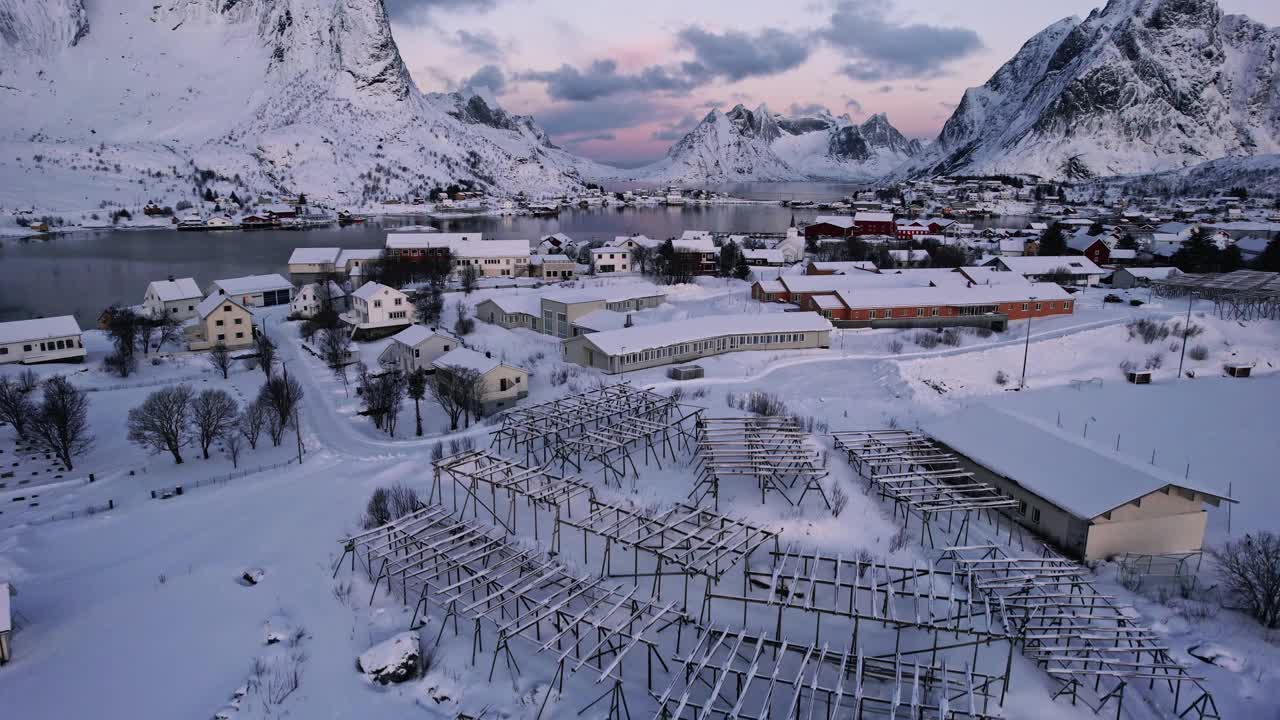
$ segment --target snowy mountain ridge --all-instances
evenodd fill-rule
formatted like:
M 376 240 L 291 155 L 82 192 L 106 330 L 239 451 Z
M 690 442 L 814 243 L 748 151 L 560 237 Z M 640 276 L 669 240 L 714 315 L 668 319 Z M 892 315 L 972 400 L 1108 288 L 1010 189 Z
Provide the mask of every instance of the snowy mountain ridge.
M 190 191 L 198 170 L 254 193 L 300 192 L 344 204 L 424 192 L 433 186 L 468 179 L 499 194 L 562 192 L 582 185 L 579 168 L 593 165 L 554 146 L 529 117 L 511 115 L 475 94 L 419 92 L 401 58 L 380 0 L 0 0 L 0 93 L 6 112 L 0 115 L 0 172 L 6 179 L 0 204 L 47 203 L 48 188 L 65 186 L 81 200 L 126 203 Z
M 1280 152 L 1280 31 L 1239 15 L 1224 15 L 1215 0 L 1112 0 L 1083 20 L 1067 17 L 1035 35 L 984 86 L 968 89 L 929 152 L 912 166 L 916 174 L 1018 172 L 1072 180 L 1100 176 L 1173 170 L 1217 159 Z
M 859 126 L 848 115 L 834 116 L 826 110 L 793 117 L 772 113 L 763 103 L 753 111 L 740 104 L 725 113 L 715 108 L 694 128 L 672 146 L 662 160 L 634 171 L 635 178 L 653 182 L 686 183 L 750 181 L 789 181 L 819 179 L 870 181 L 882 176 L 905 161 L 924 151 L 919 140 L 909 140 L 893 127 L 884 114 L 876 114 Z

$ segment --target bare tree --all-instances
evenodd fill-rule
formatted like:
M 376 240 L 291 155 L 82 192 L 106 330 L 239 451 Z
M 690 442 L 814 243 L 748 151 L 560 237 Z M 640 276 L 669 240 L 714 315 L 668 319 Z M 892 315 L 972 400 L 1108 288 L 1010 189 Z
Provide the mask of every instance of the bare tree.
M 475 325 L 475 319 L 470 316 L 468 306 L 460 299 L 456 303 L 455 308 L 457 317 L 454 326 L 454 331 L 457 336 L 462 337 L 467 335 L 474 331 Z
M 378 429 L 384 430 L 390 435 L 394 436 L 400 407 L 405 397 L 406 386 L 404 373 L 397 369 L 388 371 L 376 376 L 369 374 L 367 367 L 361 365 L 361 387 L 367 413 Z
M 118 350 L 107 355 L 103 360 L 103 366 L 110 372 L 122 378 L 127 378 L 135 370 L 137 365 L 136 356 L 131 353 L 125 353 Z
M 167 451 L 171 454 L 176 464 L 183 464 L 182 449 L 190 444 L 192 438 L 190 425 L 194 392 L 188 384 L 181 384 L 164 388 L 151 393 L 141 405 L 129 411 L 127 423 L 129 440 L 156 453 Z
M 482 376 L 477 370 L 458 366 L 438 369 L 428 386 L 432 396 L 450 418 L 451 430 L 457 430 L 460 421 L 465 415 L 469 415 L 475 393 L 474 388 L 482 383 Z
M 0 377 L 0 421 L 10 424 L 14 429 L 19 439 L 26 439 L 28 426 L 37 411 L 32 395 L 39 382 L 32 370 L 28 370 L 15 378 Z
M 267 410 L 260 397 L 255 401 L 247 403 L 241 415 L 239 422 L 239 432 L 249 443 L 251 449 L 255 450 L 262 430 L 266 422 Z
M 150 317 L 138 317 L 137 340 L 138 346 L 142 349 L 144 356 L 148 354 L 151 348 L 152 341 L 156 334 L 159 322 Z
M 420 438 L 423 434 L 422 416 L 420 406 L 421 402 L 426 396 L 429 377 L 424 368 L 416 368 L 408 374 L 406 388 L 408 396 L 415 402 L 416 435 Z
M 238 402 L 224 390 L 216 389 L 206 389 L 196 396 L 191 405 L 191 421 L 196 441 L 199 443 L 204 459 L 209 459 L 209 449 L 214 441 L 231 433 L 235 427 L 239 412 Z
M 259 394 L 259 401 L 263 402 L 266 411 L 268 429 L 274 446 L 280 446 L 284 431 L 293 423 L 297 407 L 303 396 L 303 391 L 296 378 L 271 375 L 261 388 Z
M 322 358 L 328 367 L 332 369 L 339 367 L 347 361 L 349 355 L 348 346 L 348 334 L 339 328 L 326 328 L 319 332 L 319 350 Z
M 161 349 L 167 344 L 177 344 L 182 337 L 182 326 L 180 321 L 174 317 L 167 315 L 160 319 L 157 327 L 156 348 Z
M 465 294 L 469 294 L 474 291 L 480 276 L 479 268 L 472 264 L 467 264 L 462 267 L 459 276 L 462 290 Z
M 130 308 L 113 305 L 104 310 L 103 315 L 106 321 L 106 332 L 113 342 L 117 354 L 123 357 L 132 357 L 138 344 L 139 329 L 146 319 L 140 317 Z
M 259 362 L 261 367 L 268 378 L 268 383 L 272 375 L 272 369 L 277 352 L 277 345 L 266 335 L 265 331 L 260 331 L 255 336 L 254 342 Z
M 224 452 L 233 463 L 233 469 L 238 467 L 238 461 L 243 448 L 244 436 L 234 427 L 232 430 L 224 434 L 223 439 Z
M 58 456 L 67 470 L 73 469 L 72 458 L 88 451 L 93 446 L 94 436 L 89 432 L 88 415 L 89 401 L 85 392 L 75 387 L 72 383 L 62 376 L 54 376 L 43 382 L 43 398 L 36 414 L 30 423 L 31 436 L 40 447 Z
M 228 347 L 223 341 L 217 341 L 210 349 L 207 358 L 208 362 L 216 369 L 221 372 L 224 379 L 228 379 L 230 370 L 233 364 L 234 360 Z
M 1280 626 L 1280 535 L 1268 532 L 1259 532 L 1234 541 L 1229 541 L 1220 548 L 1210 551 L 1218 564 L 1218 572 L 1227 591 L 1238 602 L 1242 603 L 1249 613 L 1265 627 L 1274 628 Z

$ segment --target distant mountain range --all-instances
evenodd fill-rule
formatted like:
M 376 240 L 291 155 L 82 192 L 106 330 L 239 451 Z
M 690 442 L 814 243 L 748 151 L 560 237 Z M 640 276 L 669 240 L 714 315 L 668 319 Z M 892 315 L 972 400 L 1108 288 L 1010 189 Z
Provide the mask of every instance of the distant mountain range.
M 859 125 L 847 115 L 836 117 L 825 111 L 794 117 L 771 113 L 764 104 L 752 111 L 740 104 L 727 112 L 713 110 L 692 130 L 672 146 L 662 161 L 629 172 L 632 179 L 682 184 L 746 181 L 789 181 L 813 179 L 872 181 L 924 152 L 920 141 L 907 139 L 890 124 L 886 116 L 878 113 Z
M 500 194 L 552 195 L 578 188 L 587 180 L 628 179 L 687 185 L 733 181 L 876 180 L 946 173 L 1028 173 L 1069 181 L 1126 174 L 1174 171 L 1217 159 L 1213 176 L 1223 175 L 1237 158 L 1280 154 L 1280 30 L 1222 12 L 1214 0 L 1113 0 L 1084 19 L 1065 18 L 1034 36 L 982 86 L 968 90 L 934 142 L 907 139 L 880 113 L 860 123 L 824 110 L 794 117 L 741 106 L 711 112 L 653 165 L 626 171 L 601 165 L 559 149 L 531 117 L 507 113 L 487 93 L 421 93 L 408 75 L 379 0 L 0 0 L 0 207 L 91 207 L 103 202 L 127 205 L 191 193 L 194 181 L 257 193 L 304 192 L 348 205 L 392 195 L 420 194 L 436 185 L 465 180 Z M 1255 176 L 1269 160 L 1244 165 Z

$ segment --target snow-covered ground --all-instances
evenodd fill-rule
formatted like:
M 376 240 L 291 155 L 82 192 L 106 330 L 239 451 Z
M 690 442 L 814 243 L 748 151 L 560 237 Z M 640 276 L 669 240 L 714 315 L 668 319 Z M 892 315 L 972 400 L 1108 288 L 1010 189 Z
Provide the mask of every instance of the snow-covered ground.
M 86 334 L 90 357 L 85 367 L 42 366 L 41 374 L 67 372 L 90 393 L 97 444 L 76 466 L 98 480 L 56 492 L 40 515 L 114 499 L 117 508 L 88 517 L 37 524 L 13 524 L 8 508 L 0 518 L 0 577 L 15 581 L 21 628 L 14 638 L 15 662 L 0 670 L 0 707 L 19 718 L 209 717 L 224 707 L 229 717 L 447 717 L 484 712 L 534 718 L 555 666 L 517 647 L 522 673 L 515 685 L 501 670 L 488 682 L 488 654 L 472 669 L 470 632 L 445 632 L 425 677 L 399 686 L 375 686 L 354 669 L 357 656 L 406 630 L 410 612 L 380 590 L 373 599 L 363 572 L 332 574 L 344 537 L 355 530 L 372 489 L 402 482 L 426 495 L 431 485 L 431 448 L 465 436 L 487 448 L 489 424 L 449 433 L 447 418 L 429 399 L 422 404 L 426 438 L 413 437 L 413 402 L 405 403 L 394 439 L 372 427 L 353 392 L 299 346 L 295 325 L 268 311 L 266 327 L 306 391 L 302 414 L 305 461 L 187 492 L 169 500 L 150 500 L 149 491 L 227 472 L 230 462 L 191 454 L 183 467 L 127 443 L 124 415 L 160 383 L 183 380 L 250 398 L 262 381 L 262 371 L 240 367 L 224 382 L 201 357 L 167 352 L 123 382 L 99 368 L 109 344 L 97 331 Z M 1280 353 L 1280 330 L 1275 323 L 1220 322 L 1203 303 L 1192 315 L 1210 357 L 1189 363 L 1197 378 L 1174 380 L 1171 336 L 1148 345 L 1125 327 L 1138 318 L 1171 325 L 1186 306 L 1103 304 L 1102 293 L 1090 289 L 1080 300 L 1078 314 L 1032 324 L 1026 392 L 1016 392 L 1026 324 L 989 336 L 961 332 L 958 346 L 921 347 L 914 331 L 838 330 L 828 350 L 779 353 L 735 353 L 700 361 L 707 375 L 699 381 L 671 382 L 661 368 L 611 378 L 562 364 L 556 339 L 478 322 L 466 343 L 531 370 L 529 404 L 618 379 L 671 393 L 715 416 L 742 414 L 732 403 L 748 391 L 768 392 L 783 398 L 790 412 L 813 421 L 818 443 L 829 430 L 906 426 L 979 400 L 999 402 L 1073 428 L 1088 423 L 1090 437 L 1120 438 L 1121 449 L 1170 469 L 1228 483 L 1243 502 L 1232 510 L 1232 533 L 1278 527 L 1267 511 L 1278 499 L 1267 470 L 1276 466 L 1274 398 L 1280 382 L 1269 366 Z M 1280 655 L 1252 621 L 1224 609 L 1210 618 L 1179 598 L 1123 589 L 1105 563 L 1097 581 L 1134 609 L 1211 688 L 1224 717 L 1270 717 L 1280 710 L 1280 697 L 1269 691 Z M 750 483 L 722 488 L 721 511 L 781 530 L 783 542 L 834 552 L 866 551 L 902 564 L 927 561 L 928 553 L 916 544 L 895 547 L 896 523 L 835 453 L 828 454 L 827 491 L 839 485 L 851 500 L 839 519 L 818 501 L 794 510 L 774 498 L 763 506 Z M 782 311 L 750 301 L 745 282 L 704 280 L 668 289 L 668 304 L 634 315 L 638 324 L 705 315 Z M 1003 707 L 1005 717 L 1089 718 L 1089 710 L 1049 700 L 1047 677 L 1015 653 L 1014 690 Z M 686 499 L 696 473 L 684 459 L 643 470 L 636 488 L 600 489 L 601 496 L 656 506 Z M 544 717 L 571 717 L 602 689 L 574 674 Z M 1124 384 L 1117 365 L 1125 358 L 1143 362 L 1158 350 L 1166 356 L 1152 386 Z M 443 325 L 451 327 L 458 299 L 471 306 L 492 295 L 536 293 L 532 288 L 508 288 L 449 294 Z M 1233 354 L 1258 360 L 1257 377 L 1245 380 L 1216 378 L 1222 362 Z M 247 451 L 241 467 L 286 462 L 297 450 L 288 437 L 282 447 Z M 236 691 L 297 676 L 297 688 L 281 700 L 258 688 L 235 700 Z M 1132 699 L 1123 717 L 1158 718 L 1160 713 Z M 581 279 L 578 286 L 642 284 L 637 278 Z M 360 345 L 362 360 L 374 367 L 384 341 Z M 649 711 L 643 692 L 628 695 L 633 716 Z M 1226 533 L 1225 511 L 1214 510 L 1213 537 Z M 434 615 L 420 634 L 430 645 L 440 628 Z M 5 459 L 12 431 L 0 427 Z M 1010 376 L 1004 387 L 993 380 L 998 369 Z

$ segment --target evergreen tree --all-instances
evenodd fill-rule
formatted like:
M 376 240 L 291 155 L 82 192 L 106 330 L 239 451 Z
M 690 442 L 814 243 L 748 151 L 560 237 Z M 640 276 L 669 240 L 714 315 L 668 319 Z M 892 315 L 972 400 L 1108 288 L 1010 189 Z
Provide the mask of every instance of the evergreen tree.
M 738 251 L 733 270 L 733 276 L 740 280 L 748 280 L 751 276 L 751 268 L 745 255 L 740 251 Z
M 1220 251 L 1210 237 L 1210 233 L 1206 228 L 1201 227 L 1194 230 L 1190 238 L 1171 258 L 1172 264 L 1184 273 L 1203 273 L 1216 272 L 1219 268 L 1221 262 Z
M 718 258 L 718 272 L 721 277 L 729 277 L 734 274 L 740 252 L 735 242 L 729 240 L 720 248 L 720 252 Z
M 1254 269 L 1270 272 L 1280 272 L 1280 237 L 1270 241 L 1256 259 L 1254 265 Z
M 1067 254 L 1067 250 L 1065 238 L 1060 225 L 1055 224 L 1048 229 L 1040 239 L 1039 252 L 1038 254 L 1042 256 L 1061 256 Z

